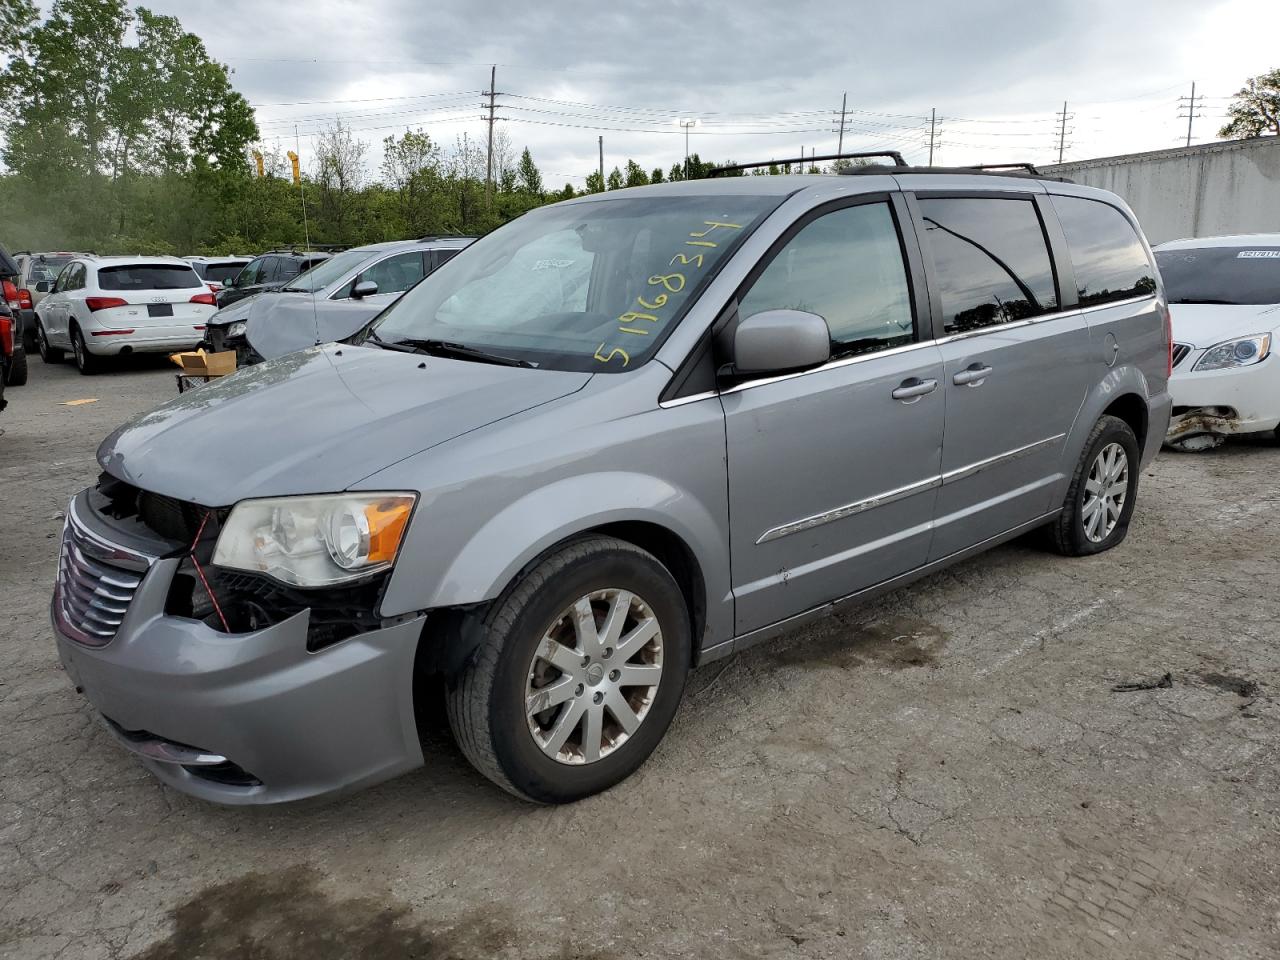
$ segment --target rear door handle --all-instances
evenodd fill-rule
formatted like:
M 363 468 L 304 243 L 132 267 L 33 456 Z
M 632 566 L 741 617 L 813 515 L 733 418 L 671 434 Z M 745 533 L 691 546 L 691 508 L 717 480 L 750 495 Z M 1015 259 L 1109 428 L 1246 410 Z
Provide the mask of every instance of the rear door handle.
M 974 363 L 964 370 L 956 373 L 953 377 L 953 384 L 958 385 L 980 386 L 992 373 L 994 368 L 978 363 Z
M 914 402 L 923 396 L 933 392 L 937 389 L 938 383 L 936 379 L 923 380 L 916 378 L 909 378 L 890 393 L 892 398 L 909 403 Z

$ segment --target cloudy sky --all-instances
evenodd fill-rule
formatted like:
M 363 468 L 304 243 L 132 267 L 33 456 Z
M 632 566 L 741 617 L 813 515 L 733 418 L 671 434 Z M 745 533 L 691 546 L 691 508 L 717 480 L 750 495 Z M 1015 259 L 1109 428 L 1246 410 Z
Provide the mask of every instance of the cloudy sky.
M 1205 98 L 1194 121 L 1193 143 L 1215 139 L 1229 97 L 1248 77 L 1280 66 L 1280 3 L 1269 0 L 1052 0 L 885 3 L 798 0 L 547 4 L 512 0 L 359 0 L 148 0 L 150 8 L 175 15 L 234 71 L 233 81 L 256 108 L 265 138 L 289 149 L 297 123 L 306 160 L 310 134 L 338 117 L 369 142 L 375 169 L 382 137 L 419 126 L 447 146 L 460 136 L 484 137 L 480 106 L 492 63 L 497 65 L 498 117 L 517 150 L 527 144 L 549 184 L 581 184 L 596 164 L 597 136 L 604 135 L 606 170 L 632 156 L 648 169 L 682 160 L 685 140 L 676 120 L 697 119 L 689 144 L 705 158 L 747 160 L 836 151 L 842 93 L 848 95 L 844 149 L 895 148 L 915 163 L 928 159 L 930 110 L 937 110 L 935 163 L 1055 160 L 1063 100 L 1068 102 L 1064 156 L 1075 159 L 1176 146 L 1186 139 L 1185 101 L 1193 80 Z

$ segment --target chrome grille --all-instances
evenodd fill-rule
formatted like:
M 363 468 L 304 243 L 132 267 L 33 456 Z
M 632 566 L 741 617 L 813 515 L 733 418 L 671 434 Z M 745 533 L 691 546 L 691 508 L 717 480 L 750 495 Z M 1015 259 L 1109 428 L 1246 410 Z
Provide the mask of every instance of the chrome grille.
M 1172 347 L 1172 365 L 1175 369 L 1183 361 L 1193 348 L 1189 345 L 1180 343 L 1174 343 Z
M 122 568 L 99 559 L 102 548 L 79 530 L 70 517 L 64 531 L 57 580 L 57 596 L 55 602 L 59 625 L 73 639 L 90 646 L 103 646 L 113 639 L 122 622 L 145 571 Z

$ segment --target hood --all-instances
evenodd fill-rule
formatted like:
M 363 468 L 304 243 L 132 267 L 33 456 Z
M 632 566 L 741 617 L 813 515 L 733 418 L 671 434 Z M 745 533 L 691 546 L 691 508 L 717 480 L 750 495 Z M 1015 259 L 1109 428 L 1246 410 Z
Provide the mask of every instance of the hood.
M 399 296 L 394 294 L 378 295 L 360 300 L 330 300 L 301 293 L 279 291 L 265 295 L 256 295 L 235 303 L 221 311 L 210 320 L 210 324 L 222 326 L 239 321 L 246 321 L 246 338 L 255 351 L 265 359 L 271 359 L 315 345 L 343 339 L 357 332 Z
M 186 392 L 117 429 L 100 446 L 97 459 L 105 471 L 142 489 L 209 506 L 226 506 L 248 497 L 338 492 L 397 461 L 494 422 L 580 390 L 592 374 L 508 367 L 352 346 L 330 345 L 312 348 L 254 366 Z
M 1274 331 L 1280 324 L 1280 304 L 1259 305 L 1181 304 L 1173 302 L 1170 306 L 1174 341 L 1198 348 L 1206 348 L 1218 343 L 1238 337 Z

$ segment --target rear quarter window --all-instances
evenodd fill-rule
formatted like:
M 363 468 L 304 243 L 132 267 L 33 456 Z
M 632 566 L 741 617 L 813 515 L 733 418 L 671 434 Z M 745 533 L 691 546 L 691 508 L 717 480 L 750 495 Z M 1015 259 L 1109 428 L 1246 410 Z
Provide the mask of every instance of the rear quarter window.
M 1155 270 L 1133 225 L 1118 209 L 1100 201 L 1084 198 L 1053 195 L 1052 200 L 1066 238 L 1073 267 L 1080 306 L 1090 306 L 1155 294 L 1156 288 Z
M 182 289 L 204 287 L 196 271 L 189 266 L 146 264 L 105 266 L 98 269 L 98 284 L 100 289 L 118 291 Z

